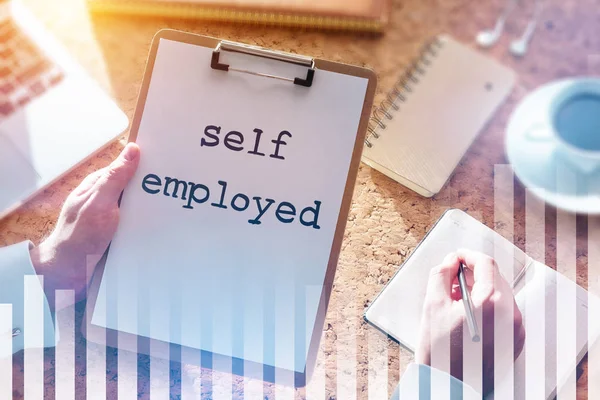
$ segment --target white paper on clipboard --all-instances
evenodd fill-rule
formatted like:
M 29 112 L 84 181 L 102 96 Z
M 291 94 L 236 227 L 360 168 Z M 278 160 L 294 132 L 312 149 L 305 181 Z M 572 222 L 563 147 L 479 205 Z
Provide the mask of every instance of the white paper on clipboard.
M 121 222 L 110 248 L 91 323 L 98 326 L 298 372 L 304 371 L 321 291 L 327 268 L 367 90 L 369 79 L 317 69 L 312 87 L 304 88 L 283 81 L 232 72 L 226 73 L 209 68 L 213 49 L 161 39 L 137 139 L 142 152 L 139 169 L 124 193 L 121 204 Z M 227 60 L 234 66 L 240 56 L 263 70 L 275 67 L 271 61 L 232 53 Z M 204 203 L 189 202 L 192 185 L 204 185 L 211 194 Z M 214 142 L 205 132 L 208 126 L 219 127 L 219 146 L 201 146 L 202 140 Z M 286 70 L 276 70 L 279 75 L 305 75 L 306 68 L 278 63 Z M 176 183 L 164 189 L 167 177 L 188 184 L 188 193 L 184 201 L 182 183 L 175 199 Z M 224 137 L 233 130 L 244 136 L 243 144 L 236 133 L 229 142 L 234 151 L 224 145 Z M 303 209 L 319 207 L 304 214 L 306 225 L 298 221 Z M 150 174 L 160 178 L 162 186 L 147 178 Z M 259 224 L 248 223 L 263 211 Z M 205 189 L 196 190 L 197 199 L 204 198 Z M 257 146 L 256 128 L 263 132 Z M 283 201 L 285 213 L 275 214 Z M 290 204 L 296 211 L 293 221 L 288 223 L 292 216 Z M 291 134 L 279 138 L 283 130 Z M 276 141 L 286 141 L 276 149 Z M 235 207 L 230 202 L 238 194 Z M 274 203 L 265 210 L 269 198 Z

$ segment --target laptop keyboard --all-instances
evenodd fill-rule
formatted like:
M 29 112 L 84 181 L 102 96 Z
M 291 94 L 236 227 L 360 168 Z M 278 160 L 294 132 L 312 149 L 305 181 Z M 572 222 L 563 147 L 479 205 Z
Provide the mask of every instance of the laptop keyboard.
M 61 81 L 65 76 L 60 68 L 47 58 L 43 53 L 12 19 L 6 18 L 0 21 L 0 119 L 8 116 Z

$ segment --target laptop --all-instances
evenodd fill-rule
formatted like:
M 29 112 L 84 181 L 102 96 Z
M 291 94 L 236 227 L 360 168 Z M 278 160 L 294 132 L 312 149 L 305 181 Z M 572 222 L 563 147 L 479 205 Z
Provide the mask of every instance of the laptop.
M 70 56 L 66 51 L 43 27 L 24 6 L 17 1 L 0 0 L 0 218 L 5 216 L 34 195 L 120 136 L 128 127 L 128 118 L 117 106 Z

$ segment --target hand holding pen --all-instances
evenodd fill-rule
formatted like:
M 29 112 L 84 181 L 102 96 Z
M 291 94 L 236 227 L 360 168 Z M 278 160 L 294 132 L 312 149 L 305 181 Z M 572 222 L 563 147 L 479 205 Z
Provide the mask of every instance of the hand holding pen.
M 432 365 L 432 360 L 440 359 L 447 353 L 450 358 L 450 370 L 446 371 L 462 381 L 463 362 L 482 362 L 483 372 L 483 390 L 485 395 L 492 390 L 494 378 L 494 334 L 514 334 L 514 360 L 521 353 L 525 339 L 525 332 L 522 321 L 522 316 L 516 304 L 511 287 L 501 275 L 495 261 L 489 256 L 468 250 L 459 250 L 455 253 L 449 254 L 440 265 L 433 268 L 430 274 L 425 301 L 419 341 L 415 357 L 417 363 L 431 365 L 436 368 L 448 368 L 443 365 Z M 470 360 L 467 354 L 463 354 L 463 343 L 474 339 L 475 333 L 481 341 L 483 360 Z M 470 315 L 474 318 L 469 323 Z M 459 273 L 462 263 L 463 271 Z

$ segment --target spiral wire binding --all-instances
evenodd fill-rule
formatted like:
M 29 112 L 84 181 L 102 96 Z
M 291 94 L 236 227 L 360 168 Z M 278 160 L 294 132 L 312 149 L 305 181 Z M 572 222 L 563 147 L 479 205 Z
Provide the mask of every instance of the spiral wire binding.
M 364 143 L 368 148 L 372 148 L 375 140 L 379 139 L 381 135 L 381 131 L 385 130 L 387 126 L 384 121 L 393 119 L 393 113 L 400 110 L 400 103 L 406 102 L 409 95 L 413 90 L 413 87 L 417 85 L 426 73 L 433 60 L 443 46 L 443 42 L 439 38 L 435 38 L 423 48 L 419 57 L 405 71 L 386 97 L 374 111 L 368 125 L 368 133 Z

